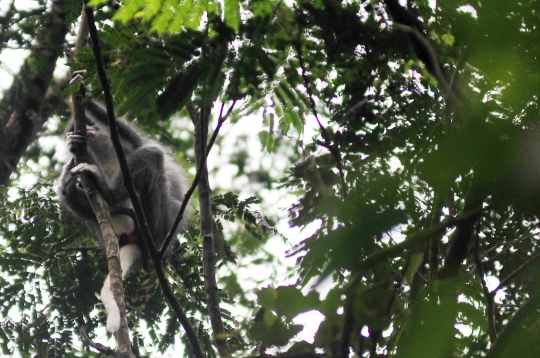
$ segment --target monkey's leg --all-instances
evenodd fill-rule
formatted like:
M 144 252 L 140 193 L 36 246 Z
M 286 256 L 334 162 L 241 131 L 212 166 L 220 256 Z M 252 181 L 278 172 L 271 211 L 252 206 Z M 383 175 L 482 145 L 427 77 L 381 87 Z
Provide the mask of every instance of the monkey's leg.
M 120 311 L 118 305 L 117 305 L 110 287 L 110 276 L 108 275 L 104 283 L 104 285 L 101 291 L 101 299 L 107 312 L 107 330 L 112 333 L 115 333 L 120 328 L 121 322 Z M 141 252 L 138 246 L 133 244 L 122 246 L 119 253 L 123 279 L 132 272 L 135 272 L 139 265 L 141 260 Z

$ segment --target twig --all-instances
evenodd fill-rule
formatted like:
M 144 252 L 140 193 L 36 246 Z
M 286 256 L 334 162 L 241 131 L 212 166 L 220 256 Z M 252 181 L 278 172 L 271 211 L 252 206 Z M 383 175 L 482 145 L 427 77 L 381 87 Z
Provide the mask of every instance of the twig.
M 409 34 L 415 38 L 422 46 L 426 51 L 429 57 L 430 62 L 433 64 L 438 64 L 439 60 L 437 54 L 435 50 L 431 44 L 423 34 L 417 29 L 413 27 L 396 22 L 393 24 L 394 28 Z M 440 66 L 436 65 L 433 66 L 433 71 L 434 76 L 440 84 L 445 95 L 450 97 L 454 100 L 456 100 L 455 95 L 452 90 L 448 82 L 443 74 L 442 74 Z
M 358 289 L 358 284 L 362 277 L 362 274 L 355 273 L 350 279 L 349 284 L 347 290 L 347 296 L 345 300 L 344 310 L 343 315 L 344 320 L 341 333 L 339 344 L 337 347 L 337 351 L 335 356 L 338 358 L 345 358 L 349 357 L 350 338 L 354 327 L 354 322 L 356 299 L 356 293 Z
M 98 252 L 103 251 L 103 248 L 95 246 L 90 246 L 88 247 L 74 247 L 61 249 L 60 252 L 81 251 L 94 251 Z
M 481 282 L 482 287 L 486 300 L 486 307 L 488 322 L 488 332 L 490 340 L 493 344 L 497 336 L 494 313 L 494 294 L 490 292 L 487 286 L 484 275 L 482 264 L 480 257 L 479 250 L 480 245 L 479 240 L 479 228 L 477 223 L 477 231 L 475 237 L 475 241 L 474 256 L 478 272 Z
M 341 192 L 343 197 L 347 197 L 347 188 L 344 176 L 341 157 L 337 145 L 333 143 L 327 131 L 323 126 L 319 119 L 309 81 L 306 74 L 307 71 L 303 59 L 301 45 L 301 41 L 294 41 L 294 45 L 296 49 L 299 61 L 305 88 L 308 94 L 309 99 L 312 112 L 318 124 L 321 135 L 325 141 L 323 146 L 329 150 L 336 163 L 340 178 L 341 186 Z M 319 145 L 323 142 L 317 141 Z
M 358 270 L 366 270 L 378 263 L 388 259 L 394 258 L 406 250 L 412 251 L 416 251 L 418 247 L 423 248 L 427 241 L 436 234 L 446 229 L 472 217 L 477 215 L 488 208 L 478 208 L 464 212 L 458 218 L 450 218 L 432 226 L 431 228 L 414 233 L 410 235 L 403 241 L 393 246 L 377 251 L 359 263 Z
M 118 344 L 118 350 L 127 354 L 132 357 L 134 356 L 131 348 L 131 342 L 129 338 L 124 290 L 122 279 L 122 268 L 120 264 L 120 258 L 118 241 L 112 227 L 112 221 L 108 206 L 89 174 L 84 174 L 82 178 L 87 177 L 87 183 L 82 183 L 87 185 L 91 184 L 93 188 L 87 188 L 87 195 L 90 200 L 93 193 L 99 201 L 99 207 L 92 206 L 100 229 L 103 233 L 105 248 L 109 270 L 110 287 L 117 305 L 120 312 L 120 329 L 116 333 L 116 337 Z M 88 33 L 92 37 L 91 29 L 93 26 L 95 33 L 92 42 L 97 42 L 97 31 L 95 28 L 93 10 L 84 4 L 79 33 L 77 37 L 76 50 L 84 46 Z M 74 97 L 75 127 L 75 133 L 86 136 L 86 116 L 82 102 L 82 97 L 75 93 Z M 85 159 L 87 154 L 86 146 L 83 146 L 84 151 Z M 80 92 L 84 91 L 83 87 Z
M 521 330 L 521 327 L 531 315 L 537 315 L 537 310 L 540 303 L 540 292 L 537 292 L 529 298 L 519 309 L 510 320 L 506 323 L 486 354 L 484 358 L 494 358 L 503 356 L 507 356 L 505 350 L 515 335 L 517 330 Z
M 118 358 L 131 358 L 132 356 L 128 354 L 123 353 L 111 348 L 98 343 L 93 342 L 88 335 L 86 331 L 86 326 L 82 324 L 80 333 L 82 338 L 85 343 L 99 352 L 107 356 Z
M 520 274 L 532 263 L 537 260 L 540 256 L 540 252 L 534 255 L 524 263 L 511 273 L 504 279 L 500 282 L 498 286 L 492 291 L 493 296 L 494 295 L 501 289 L 507 286 L 514 278 Z

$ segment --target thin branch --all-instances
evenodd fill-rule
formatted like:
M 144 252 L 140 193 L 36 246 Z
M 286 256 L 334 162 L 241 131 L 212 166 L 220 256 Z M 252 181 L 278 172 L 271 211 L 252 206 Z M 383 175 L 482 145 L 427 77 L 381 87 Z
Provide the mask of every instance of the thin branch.
M 505 287 L 516 277 L 520 274 L 531 264 L 537 260 L 540 256 L 540 252 L 534 255 L 524 263 L 511 273 L 503 280 L 499 283 L 499 284 L 492 292 L 493 296 L 494 295 L 500 290 Z
M 425 36 L 417 29 L 413 27 L 399 23 L 395 22 L 393 25 L 396 29 L 409 34 L 415 38 L 427 52 L 429 59 L 432 64 L 438 64 L 439 62 L 438 56 L 435 50 L 431 44 Z M 446 96 L 450 97 L 454 100 L 456 100 L 455 95 L 452 90 L 448 82 L 442 72 L 440 66 L 433 66 L 433 72 L 434 76 L 440 84 L 442 89 Z
M 59 250 L 59 252 L 63 252 L 80 251 L 92 251 L 99 252 L 104 250 L 103 248 L 95 246 L 90 246 L 86 247 L 76 247 L 66 248 Z
M 72 44 L 64 44 L 62 45 L 41 46 L 21 46 L 17 47 L 11 46 L 3 46 L 4 48 L 12 50 L 62 50 L 66 48 L 71 48 L 75 46 Z
M 119 248 L 117 239 L 112 226 L 112 220 L 107 204 L 92 178 L 90 173 L 83 172 L 80 176 L 81 181 L 89 202 L 93 210 L 104 240 L 106 254 L 110 278 L 110 285 L 113 296 L 120 312 L 121 325 L 117 334 L 118 348 L 119 352 L 126 353 L 128 357 L 133 357 L 127 324 L 127 319 L 123 286 L 121 273 L 122 271 L 119 259 Z M 74 132 L 79 135 L 86 137 L 86 119 L 84 107 L 82 103 L 83 96 L 81 92 L 72 95 L 73 103 L 73 111 L 75 119 L 75 125 Z M 75 152 L 76 164 L 87 163 L 87 148 L 83 145 L 76 154 Z
M 84 342 L 99 352 L 107 356 L 118 358 L 131 358 L 132 356 L 128 354 L 123 353 L 111 348 L 98 343 L 93 342 L 88 335 L 86 331 L 86 326 L 82 324 L 80 334 Z
M 222 103 L 217 125 L 209 142 L 205 152 L 206 154 L 205 158 L 199 164 L 197 168 L 196 174 L 190 187 L 185 194 L 184 198 L 172 226 L 169 231 L 159 251 L 159 255 L 163 256 L 166 249 L 172 240 L 177 227 L 182 219 L 190 199 L 198 185 L 203 168 L 206 164 L 209 153 L 212 147 L 223 124 L 227 119 L 231 113 L 236 103 L 235 99 L 224 116 L 223 115 L 224 103 Z M 187 106 L 188 112 L 193 121 L 196 116 L 196 111 L 191 101 Z
M 136 223 L 142 235 L 143 241 L 152 259 L 160 285 L 168 302 L 185 331 L 193 353 L 195 357 L 200 358 L 204 357 L 197 335 L 183 308 L 177 299 L 172 288 L 165 275 L 165 271 L 163 267 L 163 263 L 158 253 L 142 208 L 140 200 L 136 192 L 123 149 L 119 139 L 114 112 L 114 104 L 109 81 L 106 74 L 104 62 L 100 47 L 99 40 L 92 9 L 86 8 L 90 35 L 92 39 L 93 50 L 96 61 L 96 68 L 103 89 L 112 142 L 117 154 L 124 180 L 125 186 L 133 206 L 136 216 Z
M 428 229 L 417 232 L 410 235 L 403 241 L 393 246 L 377 251 L 358 264 L 359 270 L 367 270 L 378 263 L 395 257 L 406 251 L 415 251 L 422 250 L 430 239 L 435 235 L 447 229 L 448 228 L 477 215 L 488 208 L 478 208 L 463 212 L 458 218 L 450 218 L 439 223 Z
M 349 357 L 351 335 L 354 327 L 354 321 L 356 301 L 356 295 L 358 288 L 358 284 L 362 278 L 361 274 L 355 273 L 350 279 L 347 289 L 347 293 L 345 301 L 343 316 L 344 320 L 341 332 L 341 335 L 335 356 L 338 358 L 345 358 Z
M 474 256 L 478 272 L 481 282 L 482 287 L 486 300 L 486 307 L 488 322 L 488 332 L 490 340 L 493 344 L 497 336 L 496 328 L 495 324 L 494 307 L 494 294 L 490 292 L 487 286 L 479 253 L 480 249 L 479 236 L 479 229 L 477 224 L 477 231 L 475 237 L 475 241 Z
M 308 78 L 306 72 L 307 72 L 302 54 L 301 43 L 300 41 L 293 42 L 296 49 L 299 61 L 305 88 L 308 94 L 309 99 L 312 112 L 318 124 L 321 135 L 325 141 L 323 146 L 329 150 L 336 163 L 340 178 L 341 186 L 341 193 L 343 197 L 347 197 L 347 188 L 344 176 L 341 157 L 337 146 L 334 142 L 333 144 L 327 130 L 323 126 L 318 117 L 318 114 Z M 319 145 L 323 142 L 317 141 Z
M 484 358 L 494 358 L 503 356 L 507 356 L 505 350 L 515 335 L 517 330 L 522 330 L 522 327 L 529 317 L 533 315 L 537 315 L 538 306 L 540 305 L 540 292 L 536 292 L 522 305 L 514 315 L 503 327 L 497 338 L 493 343 Z
M 208 172 L 206 164 L 207 154 L 208 122 L 212 108 L 203 106 L 200 111 L 199 119 L 195 123 L 195 132 L 196 142 L 195 149 L 197 161 L 200 164 L 205 163 L 200 168 L 200 178 L 198 182 L 199 202 L 199 207 L 201 219 L 200 227 L 203 249 L 203 265 L 204 281 L 207 305 L 208 312 L 216 346 L 221 357 L 230 357 L 230 353 L 223 324 L 219 302 L 218 288 L 216 280 L 215 254 L 214 247 L 211 196 L 211 190 L 208 179 Z M 223 105 L 221 107 L 220 116 L 222 115 Z

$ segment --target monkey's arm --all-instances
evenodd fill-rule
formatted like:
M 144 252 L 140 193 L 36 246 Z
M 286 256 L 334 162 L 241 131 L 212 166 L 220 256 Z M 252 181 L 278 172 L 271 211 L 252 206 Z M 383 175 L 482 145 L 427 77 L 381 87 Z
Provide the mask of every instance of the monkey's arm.
M 106 201 L 109 206 L 114 206 L 116 201 L 111 189 L 107 184 L 104 179 L 98 167 L 95 165 L 87 163 L 82 163 L 75 166 L 69 172 L 72 177 L 76 177 L 77 176 L 84 172 L 89 173 L 93 178 L 96 184 L 98 189 Z
M 83 189 L 77 177 L 76 177 L 71 174 L 71 170 L 75 167 L 75 162 L 73 158 L 64 166 L 60 179 L 60 182 L 58 190 L 59 197 L 62 203 L 64 203 L 69 210 L 78 216 L 82 217 L 84 220 L 88 220 L 94 217 L 94 214 Z

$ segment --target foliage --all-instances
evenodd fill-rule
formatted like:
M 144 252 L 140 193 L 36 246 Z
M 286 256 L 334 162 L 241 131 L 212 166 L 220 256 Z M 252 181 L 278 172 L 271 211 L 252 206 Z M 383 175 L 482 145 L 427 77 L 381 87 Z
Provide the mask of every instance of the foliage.
M 106 64 L 118 111 L 170 146 L 185 160 L 193 157 L 193 137 L 188 122 L 190 104 L 211 109 L 217 119 L 219 107 L 236 104 L 230 117 L 235 126 L 259 125 L 253 133 L 260 142 L 261 153 L 251 154 L 238 145 L 219 163 L 234 165 L 251 186 L 232 188 L 219 187 L 213 200 L 215 236 L 223 239 L 219 274 L 223 315 L 234 356 L 326 357 L 375 356 L 421 357 L 478 356 L 538 356 L 538 258 L 539 167 L 538 100 L 539 89 L 538 1 L 459 1 L 410 1 L 408 10 L 394 0 L 300 0 L 296 1 L 124 0 L 121 9 L 113 13 L 102 0 L 94 0 Z M 20 356 L 93 356 L 98 354 L 81 344 L 78 332 L 84 325 L 93 339 L 105 318 L 95 296 L 105 275 L 102 255 L 88 238 L 88 230 L 60 209 L 50 183 L 61 165 L 40 141 L 27 151 L 9 190 L 0 187 L 1 310 L 0 343 L 3 355 L 16 351 Z M 130 279 L 127 289 L 129 319 L 134 330 L 147 329 L 132 336 L 139 355 L 165 352 L 176 344 L 183 333 L 161 298 L 157 281 L 150 270 Z M 194 226 L 180 243 L 168 267 L 169 277 L 209 356 L 215 356 L 207 317 L 200 248 L 200 231 Z M 261 277 L 254 295 L 247 290 L 241 271 L 260 263 L 270 272 L 281 264 L 264 247 L 280 236 L 272 219 L 263 211 L 265 195 L 281 195 L 284 190 L 296 199 L 287 209 L 289 224 L 307 234 L 287 254 L 298 259 L 292 286 Z M 41 12 L 50 10 L 43 1 L 37 11 L 14 10 L 2 43 L 20 47 L 32 46 L 39 30 L 51 25 Z M 101 98 L 92 51 L 83 48 L 70 66 L 85 70 L 89 97 Z M 312 341 L 298 338 L 303 327 L 294 321 L 299 315 L 314 310 L 325 316 Z M 262 175 L 245 163 L 272 156 L 288 163 L 288 171 L 276 173 L 277 165 Z M 64 11 L 62 20 L 75 31 L 81 0 L 55 1 Z M 14 190 L 29 171 L 40 181 L 31 188 Z M 59 136 L 60 129 L 50 126 L 47 135 Z M 76 83 L 64 89 L 65 96 L 78 89 Z M 237 308 L 254 316 L 234 317 Z M 221 149 L 219 136 L 211 156 Z M 256 186 L 259 177 L 265 189 Z

